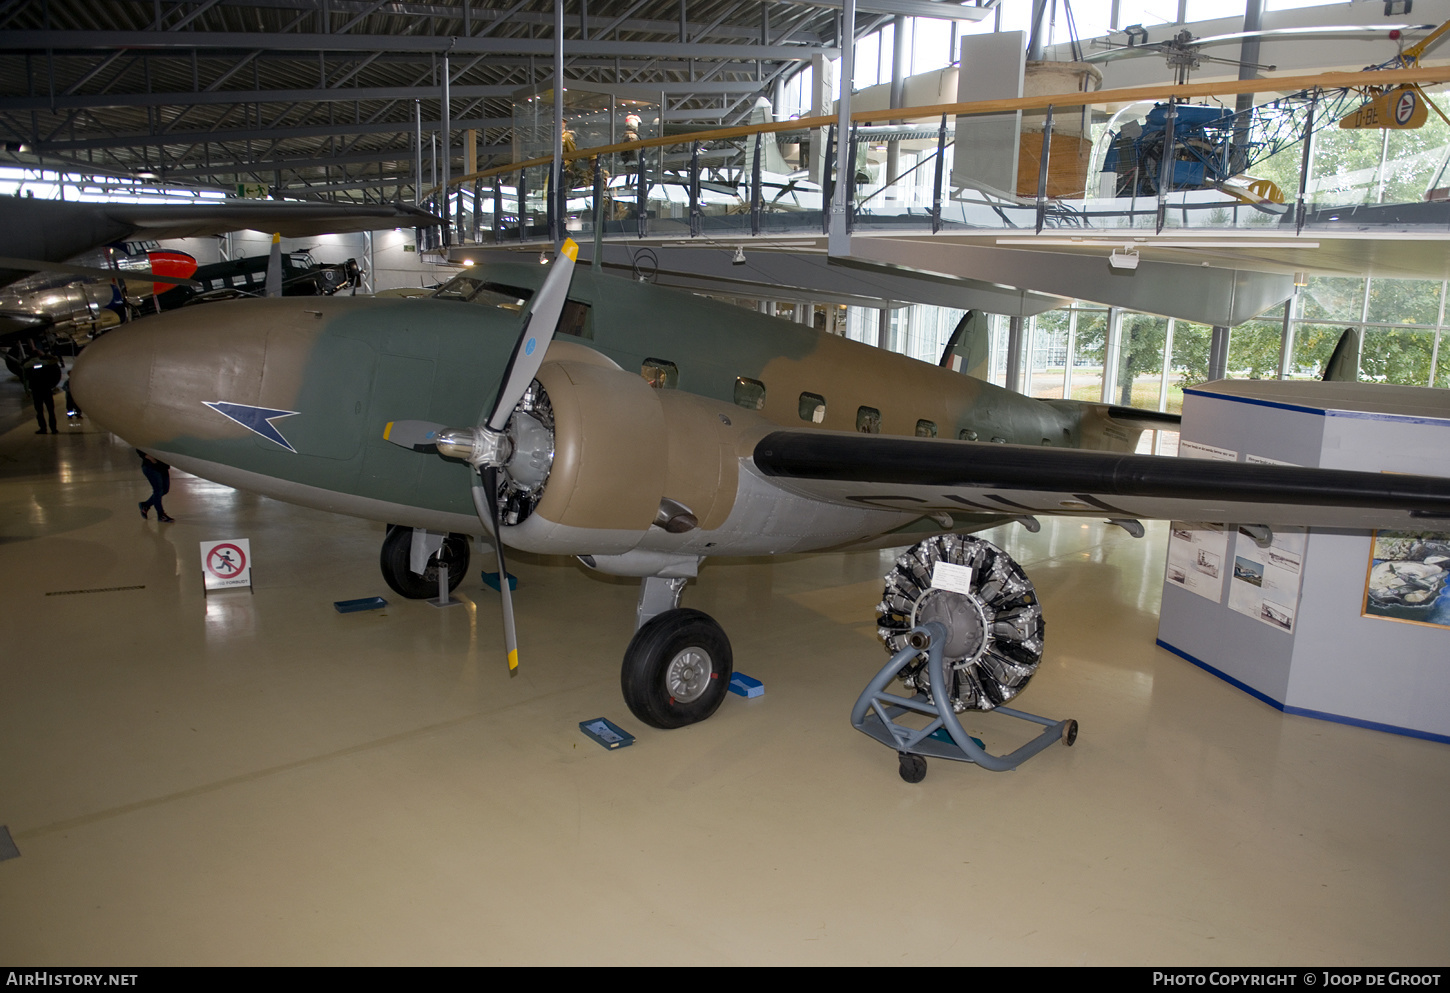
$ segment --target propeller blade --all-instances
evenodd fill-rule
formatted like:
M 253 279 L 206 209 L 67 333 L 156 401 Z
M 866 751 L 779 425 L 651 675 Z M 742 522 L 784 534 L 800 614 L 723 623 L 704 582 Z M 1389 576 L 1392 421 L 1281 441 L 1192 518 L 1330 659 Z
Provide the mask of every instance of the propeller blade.
M 438 433 L 446 429 L 445 425 L 419 420 L 401 420 L 390 422 L 386 425 L 383 434 L 383 439 L 399 446 L 421 452 L 435 452 Z
M 548 273 L 521 328 L 520 335 L 509 361 L 492 411 L 485 422 L 488 429 L 496 433 L 503 431 L 515 407 L 522 398 L 542 364 L 565 303 L 578 251 L 578 244 L 571 239 L 566 239 Z
M 479 517 L 490 529 L 497 557 L 505 643 L 510 674 L 515 674 L 518 666 L 517 639 L 503 543 L 501 539 L 497 503 L 497 468 L 485 467 L 481 473 L 483 485 L 472 487 L 473 501 Z
M 264 292 L 264 297 L 280 297 L 282 293 L 282 266 L 281 262 L 280 233 L 274 233 L 265 277 Z

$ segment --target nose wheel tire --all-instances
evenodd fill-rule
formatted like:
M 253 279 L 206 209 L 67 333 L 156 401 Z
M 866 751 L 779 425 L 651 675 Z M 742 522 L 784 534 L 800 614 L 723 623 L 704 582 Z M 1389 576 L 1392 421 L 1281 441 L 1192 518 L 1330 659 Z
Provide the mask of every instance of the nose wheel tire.
M 628 707 L 638 719 L 653 727 L 670 730 L 707 719 L 717 710 L 727 693 L 733 666 L 731 648 L 725 633 L 711 617 L 697 610 L 678 608 L 657 615 L 638 630 L 626 650 L 621 671 L 621 688 Z
M 410 561 L 413 533 L 412 528 L 390 524 L 383 543 L 380 556 L 380 567 L 384 578 L 390 588 L 399 595 L 409 599 L 426 599 L 438 596 L 438 572 L 441 560 L 448 573 L 448 588 L 450 592 L 460 584 L 467 572 L 470 554 L 468 536 L 460 534 L 449 534 L 439 551 L 430 557 L 422 575 L 411 572 Z

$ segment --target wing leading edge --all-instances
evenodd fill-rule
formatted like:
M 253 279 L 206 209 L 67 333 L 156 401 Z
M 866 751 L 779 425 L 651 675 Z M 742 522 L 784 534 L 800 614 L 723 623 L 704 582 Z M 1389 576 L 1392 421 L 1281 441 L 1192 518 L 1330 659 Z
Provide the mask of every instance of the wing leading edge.
M 815 431 L 776 431 L 762 439 L 752 452 L 755 466 L 781 488 L 811 498 L 839 504 L 931 512 L 1037 514 L 1227 522 L 1276 526 L 1418 529 L 1450 519 L 1450 478 L 1184 459 L 1103 452 Z

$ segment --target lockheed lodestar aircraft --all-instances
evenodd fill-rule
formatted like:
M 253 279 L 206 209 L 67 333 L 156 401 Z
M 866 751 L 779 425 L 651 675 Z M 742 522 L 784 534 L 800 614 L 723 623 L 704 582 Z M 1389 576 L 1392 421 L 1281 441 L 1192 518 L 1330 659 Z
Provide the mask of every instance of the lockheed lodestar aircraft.
M 952 371 L 736 307 L 574 266 L 577 247 L 567 241 L 552 265 L 493 263 L 468 269 L 427 300 L 289 299 L 241 301 L 144 318 L 90 346 L 72 374 L 77 400 L 103 427 L 187 472 L 298 504 L 390 523 L 380 556 L 386 581 L 404 596 L 427 597 L 438 579 L 455 586 L 466 568 L 468 534 L 491 534 L 504 577 L 504 547 L 572 556 L 596 571 L 641 578 L 636 632 L 625 653 L 621 679 L 625 701 L 640 721 L 673 728 L 708 718 L 723 700 L 733 665 L 729 640 L 709 615 L 678 606 L 682 590 L 704 558 L 916 544 L 888 578 L 879 624 L 888 644 L 898 649 L 908 628 L 930 618 L 948 627 L 953 705 L 989 709 L 1020 690 L 1041 657 L 1042 617 L 1031 584 L 1006 554 L 966 533 L 1015 519 L 1033 529 L 1038 513 L 1108 518 L 1134 531 L 1142 518 L 1359 528 L 1419 528 L 1450 516 L 1450 479 L 1132 455 L 1139 432 L 1167 416 L 1098 404 L 1036 400 Z M 968 567 L 966 588 L 938 589 L 930 577 L 937 560 Z M 518 663 L 508 584 L 502 581 L 503 623 L 510 668 Z

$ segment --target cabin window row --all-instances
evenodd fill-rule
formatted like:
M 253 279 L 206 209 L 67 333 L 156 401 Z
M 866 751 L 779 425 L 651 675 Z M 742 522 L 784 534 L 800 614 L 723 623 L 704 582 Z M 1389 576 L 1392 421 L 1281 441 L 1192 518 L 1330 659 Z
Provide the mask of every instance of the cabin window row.
M 675 362 L 648 356 L 642 363 L 641 374 L 651 387 L 662 389 L 674 389 L 678 387 L 679 370 Z M 741 376 L 736 378 L 733 399 L 736 405 L 748 410 L 762 410 L 765 404 L 766 386 L 759 380 Z M 819 394 L 807 391 L 800 394 L 798 401 L 798 415 L 801 420 L 817 424 L 824 423 L 826 411 L 826 399 Z M 880 434 L 882 421 L 879 409 L 864 405 L 857 408 L 856 429 L 860 433 Z M 932 420 L 918 419 L 914 433 L 918 437 L 939 437 L 938 425 Z M 958 440 L 977 441 L 979 436 L 975 430 L 964 428 L 957 433 Z M 1005 444 L 1006 438 L 992 437 L 992 442 Z

